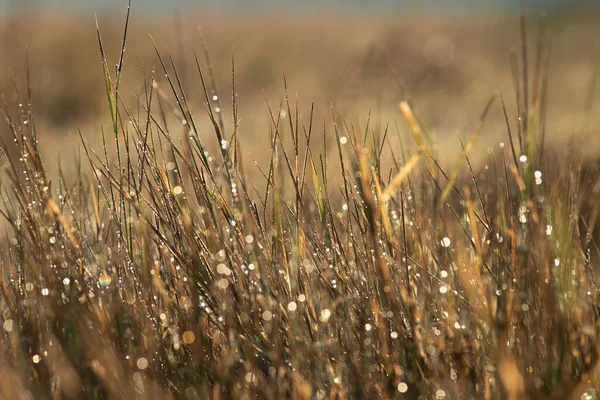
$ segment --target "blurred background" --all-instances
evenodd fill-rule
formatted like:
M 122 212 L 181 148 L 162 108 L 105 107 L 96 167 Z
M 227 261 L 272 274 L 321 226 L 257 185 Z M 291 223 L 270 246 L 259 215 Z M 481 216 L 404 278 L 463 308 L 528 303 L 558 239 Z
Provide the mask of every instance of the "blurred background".
M 204 118 L 203 94 L 194 61 L 194 50 L 200 54 L 203 67 L 202 42 L 210 52 L 217 87 L 220 91 L 225 121 L 231 121 L 231 58 L 234 53 L 240 117 L 240 137 L 248 152 L 264 151 L 265 145 L 256 137 L 268 138 L 270 119 L 266 102 L 276 111 L 283 97 L 283 72 L 294 99 L 297 95 L 305 119 L 314 101 L 317 126 L 331 115 L 331 106 L 358 128 L 364 127 L 370 114 L 372 128 L 390 126 L 404 131 L 397 104 L 407 96 L 400 88 L 405 87 L 427 128 L 440 139 L 440 143 L 459 148 L 457 138 L 469 136 L 493 90 L 501 90 L 512 120 L 516 117 L 515 91 L 510 59 L 511 50 L 520 52 L 520 0 L 443 0 L 433 1 L 353 0 L 332 2 L 290 0 L 274 2 L 255 0 L 195 1 L 183 0 L 134 0 L 123 77 L 122 101 L 133 108 L 144 91 L 144 78 L 155 74 L 161 88 L 168 92 L 152 41 L 164 56 L 172 56 L 200 121 Z M 10 107 L 16 103 L 16 89 L 24 94 L 26 58 L 28 53 L 32 95 L 40 136 L 52 155 L 78 144 L 78 128 L 90 141 L 98 140 L 101 127 L 109 124 L 95 22 L 96 15 L 111 66 L 118 61 L 127 1 L 2 0 L 0 23 L 0 89 Z M 548 77 L 548 138 L 559 143 L 575 135 L 594 138 L 598 124 L 597 81 L 600 51 L 600 8 L 593 2 L 531 0 L 526 3 L 530 71 L 532 67 L 543 14 L 551 44 L 551 65 Z M 482 136 L 484 145 L 507 137 L 502 110 L 496 106 Z M 585 151 L 595 155 L 598 141 L 590 140 Z

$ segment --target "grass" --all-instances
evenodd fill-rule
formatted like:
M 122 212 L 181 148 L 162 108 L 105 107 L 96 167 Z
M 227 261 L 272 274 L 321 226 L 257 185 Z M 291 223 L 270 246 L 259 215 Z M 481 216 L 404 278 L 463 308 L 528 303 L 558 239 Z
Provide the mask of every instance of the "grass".
M 333 124 L 318 124 L 314 108 L 302 112 L 284 82 L 285 98 L 277 108 L 267 105 L 270 117 L 268 169 L 248 159 L 240 147 L 235 64 L 232 57 L 231 93 L 218 92 L 206 47 L 192 53 L 217 147 L 205 143 L 186 91 L 172 57 L 157 50 L 158 70 L 144 72 L 143 98 L 134 109 L 126 106 L 119 92 L 127 33 L 125 28 L 115 76 L 97 29 L 110 121 L 102 132 L 103 148 L 95 149 L 83 139 L 75 173 L 50 180 L 42 157 L 30 94 L 18 95 L 18 115 L 4 111 L 13 140 L 3 142 L 2 214 L 8 225 L 3 250 L 0 301 L 2 328 L 0 371 L 0 398 L 285 398 L 575 398 L 594 398 L 598 372 L 598 291 L 595 281 L 598 257 L 594 229 L 598 211 L 593 195 L 598 171 L 582 162 L 576 144 L 561 152 L 545 144 L 545 95 L 547 87 L 548 47 L 541 33 L 533 68 L 528 68 L 526 22 L 522 19 L 521 52 L 513 56 L 517 113 L 511 116 L 500 93 L 493 93 L 463 147 L 464 151 L 453 171 L 442 168 L 439 149 L 407 95 L 399 107 L 416 145 L 392 146 L 393 129 L 369 126 L 360 131 L 343 117 L 333 114 Z M 474 170 L 471 152 L 492 108 L 506 115 L 506 139 L 488 153 L 485 169 Z M 231 96 L 231 121 L 224 121 L 222 99 Z M 262 174 L 263 182 L 247 178 L 254 167 Z M 329 163 L 340 164 L 334 177 Z

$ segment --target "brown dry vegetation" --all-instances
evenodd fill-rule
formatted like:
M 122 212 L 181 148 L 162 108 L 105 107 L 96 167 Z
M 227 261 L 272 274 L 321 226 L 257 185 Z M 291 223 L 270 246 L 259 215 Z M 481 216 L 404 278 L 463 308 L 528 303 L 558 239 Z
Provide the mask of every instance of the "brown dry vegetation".
M 0 80 L 7 104 L 0 208 L 8 236 L 2 243 L 0 286 L 0 398 L 402 398 L 579 398 L 599 388 L 600 292 L 596 285 L 599 252 L 596 241 L 599 179 L 596 134 L 597 25 L 591 11 L 549 14 L 544 26 L 538 16 L 528 16 L 527 37 L 521 33 L 518 16 L 494 12 L 441 17 L 427 12 L 404 15 L 350 14 L 331 9 L 317 16 L 274 9 L 267 14 L 239 15 L 214 9 L 159 18 L 134 10 L 129 27 L 122 75 L 114 71 L 121 46 L 123 15 L 99 15 L 105 59 L 101 58 L 93 19 L 86 13 L 57 16 L 25 9 L 5 20 L 10 37 L 0 50 L 15 72 L 16 91 L 5 69 Z M 232 89 L 232 52 L 235 60 L 235 85 Z M 30 86 L 26 84 L 24 65 L 29 66 Z M 195 66 L 195 49 L 205 84 Z

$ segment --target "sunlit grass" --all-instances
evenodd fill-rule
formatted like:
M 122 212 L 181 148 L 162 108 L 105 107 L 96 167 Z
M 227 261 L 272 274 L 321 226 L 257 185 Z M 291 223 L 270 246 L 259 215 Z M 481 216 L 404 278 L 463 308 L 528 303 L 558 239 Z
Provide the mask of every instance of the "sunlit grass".
M 13 399 L 28 393 L 35 398 L 250 398 L 460 398 L 566 398 L 596 387 L 598 293 L 595 283 L 594 206 L 581 207 L 581 164 L 575 146 L 562 152 L 545 148 L 543 120 L 547 45 L 540 38 L 536 68 L 528 72 L 526 58 L 514 56 L 518 115 L 513 122 L 499 93 L 491 93 L 453 171 L 445 171 L 438 161 L 438 149 L 408 98 L 398 109 L 415 139 L 415 146 L 392 147 L 388 130 L 358 130 L 337 114 L 333 125 L 316 123 L 314 109 L 299 110 L 284 80 L 285 97 L 279 108 L 267 106 L 272 123 L 264 146 L 271 146 L 266 170 L 246 159 L 237 139 L 239 122 L 233 60 L 231 93 L 219 92 L 209 68 L 210 57 L 206 47 L 191 51 L 197 65 L 198 87 L 184 87 L 172 56 L 157 51 L 159 71 L 144 75 L 143 99 L 135 110 L 125 106 L 119 93 L 127 31 L 126 27 L 115 77 L 98 32 L 110 119 L 102 132 L 103 148 L 93 148 L 82 138 L 83 151 L 75 173 L 50 181 L 41 158 L 31 98 L 20 98 L 18 118 L 5 114 L 19 155 L 14 158 L 12 144 L 3 143 L 2 215 L 8 224 L 8 241 L 3 247 L 1 292 L 2 328 L 0 378 L 0 397 Z M 493 106 L 503 111 L 507 121 L 506 141 L 490 150 L 484 169 L 474 171 L 469 154 Z M 206 145 L 185 91 L 201 88 L 218 148 Z M 231 121 L 223 120 L 223 98 L 231 97 Z M 248 170 L 257 168 L 265 181 L 248 180 Z M 335 177 L 327 166 L 333 156 L 340 166 Z M 528 43 L 523 25 L 522 44 Z M 107 149 L 114 140 L 115 154 Z M 341 182 L 332 190 L 330 180 Z

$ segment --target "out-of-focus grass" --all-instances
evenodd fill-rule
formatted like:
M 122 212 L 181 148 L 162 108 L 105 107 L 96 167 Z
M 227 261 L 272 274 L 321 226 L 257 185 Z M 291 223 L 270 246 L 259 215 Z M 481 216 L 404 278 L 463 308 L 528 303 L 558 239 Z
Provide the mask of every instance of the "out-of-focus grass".
M 434 68 L 429 88 L 412 99 L 414 77 L 386 57 L 379 68 L 412 78 L 395 86 L 397 125 L 370 120 L 361 125 L 334 107 L 324 119 L 317 106 L 302 106 L 292 91 L 293 73 L 286 75 L 282 103 L 267 100 L 264 130 L 248 130 L 244 123 L 244 101 L 243 91 L 257 89 L 245 73 L 266 73 L 265 59 L 238 64 L 239 51 L 226 68 L 218 45 L 208 53 L 199 44 L 171 54 L 158 41 L 152 63 L 140 72 L 128 52 L 139 30 L 132 15 L 126 40 L 96 31 L 95 62 L 101 61 L 99 88 L 85 93 L 104 93 L 103 122 L 95 142 L 81 129 L 81 151 L 67 174 L 60 161 L 56 175 L 48 172 L 55 161 L 41 155 L 47 121 L 38 123 L 33 78 L 5 111 L 10 137 L 3 143 L 2 208 L 8 238 L 3 245 L 0 288 L 2 335 L 0 342 L 0 397 L 5 398 L 297 398 L 570 398 L 590 394 L 598 385 L 598 306 L 596 238 L 598 167 L 584 160 L 577 138 L 568 147 L 552 144 L 552 117 L 560 102 L 551 104 L 550 90 L 561 90 L 550 69 L 547 35 L 526 35 L 527 25 L 515 23 L 513 63 L 512 90 L 489 90 L 457 141 L 461 152 L 449 152 L 418 104 L 441 102 L 436 90 L 459 97 L 460 89 L 434 77 L 448 72 Z M 274 45 L 247 51 L 254 55 L 299 51 L 285 35 L 277 52 Z M 502 134 L 478 148 L 483 133 L 503 123 Z M 375 85 L 379 77 L 375 72 L 368 89 L 387 95 L 393 89 Z M 365 60 L 377 60 L 377 45 L 369 44 Z M 250 139 L 264 148 L 259 154 L 246 151 Z M 137 78 L 138 101 L 125 97 Z M 296 65 L 303 83 L 311 73 Z M 572 128 L 583 130 L 589 120 L 580 119 Z M 469 42 L 468 36 L 457 36 L 453 46 Z M 593 109 L 593 96 L 587 91 L 588 110 Z M 416 37 L 405 36 L 408 45 L 420 42 Z M 31 77 L 40 65 L 31 61 Z
M 513 16 L 503 13 L 484 13 L 447 16 L 399 12 L 386 15 L 328 11 L 313 15 L 266 10 L 245 15 L 233 12 L 227 14 L 211 9 L 157 16 L 146 14 L 138 8 L 130 34 L 127 54 L 130 65 L 124 87 L 127 102 L 140 91 L 142 64 L 149 70 L 157 63 L 148 34 L 152 33 L 160 51 L 169 51 L 177 61 L 182 78 L 193 83 L 194 61 L 189 49 L 191 43 L 200 46 L 199 26 L 211 51 L 215 77 L 220 86 L 227 87 L 232 46 L 238 65 L 238 90 L 245 100 L 244 107 L 252 114 L 263 115 L 264 95 L 275 97 L 279 96 L 282 71 L 286 71 L 292 88 L 302 88 L 303 96 L 325 107 L 333 101 L 339 111 L 354 111 L 364 115 L 370 105 L 389 114 L 401 99 L 390 64 L 414 96 L 414 101 L 431 125 L 462 129 L 477 118 L 477 107 L 493 89 L 500 88 L 507 93 L 513 88 L 508 53 L 518 40 L 518 24 Z M 5 62 L 0 73 L 0 83 L 4 93 L 12 93 L 12 83 L 7 69 L 11 67 L 19 82 L 23 82 L 24 49 L 28 46 L 31 60 L 33 94 L 37 102 L 41 121 L 54 125 L 94 121 L 103 114 L 102 81 L 98 75 L 93 16 L 90 12 L 62 10 L 58 13 L 40 9 L 18 9 L 5 17 L 3 27 L 5 40 L 0 49 Z M 591 11 L 587 17 L 571 12 L 549 14 L 553 47 L 553 67 L 551 73 L 556 87 L 550 94 L 551 104 L 568 109 L 569 114 L 580 110 L 585 98 L 586 88 L 594 74 L 598 29 Z M 117 52 L 123 16 L 114 13 L 98 16 L 103 23 L 108 52 Z M 195 90 L 190 90 L 190 100 L 201 101 L 203 97 Z

